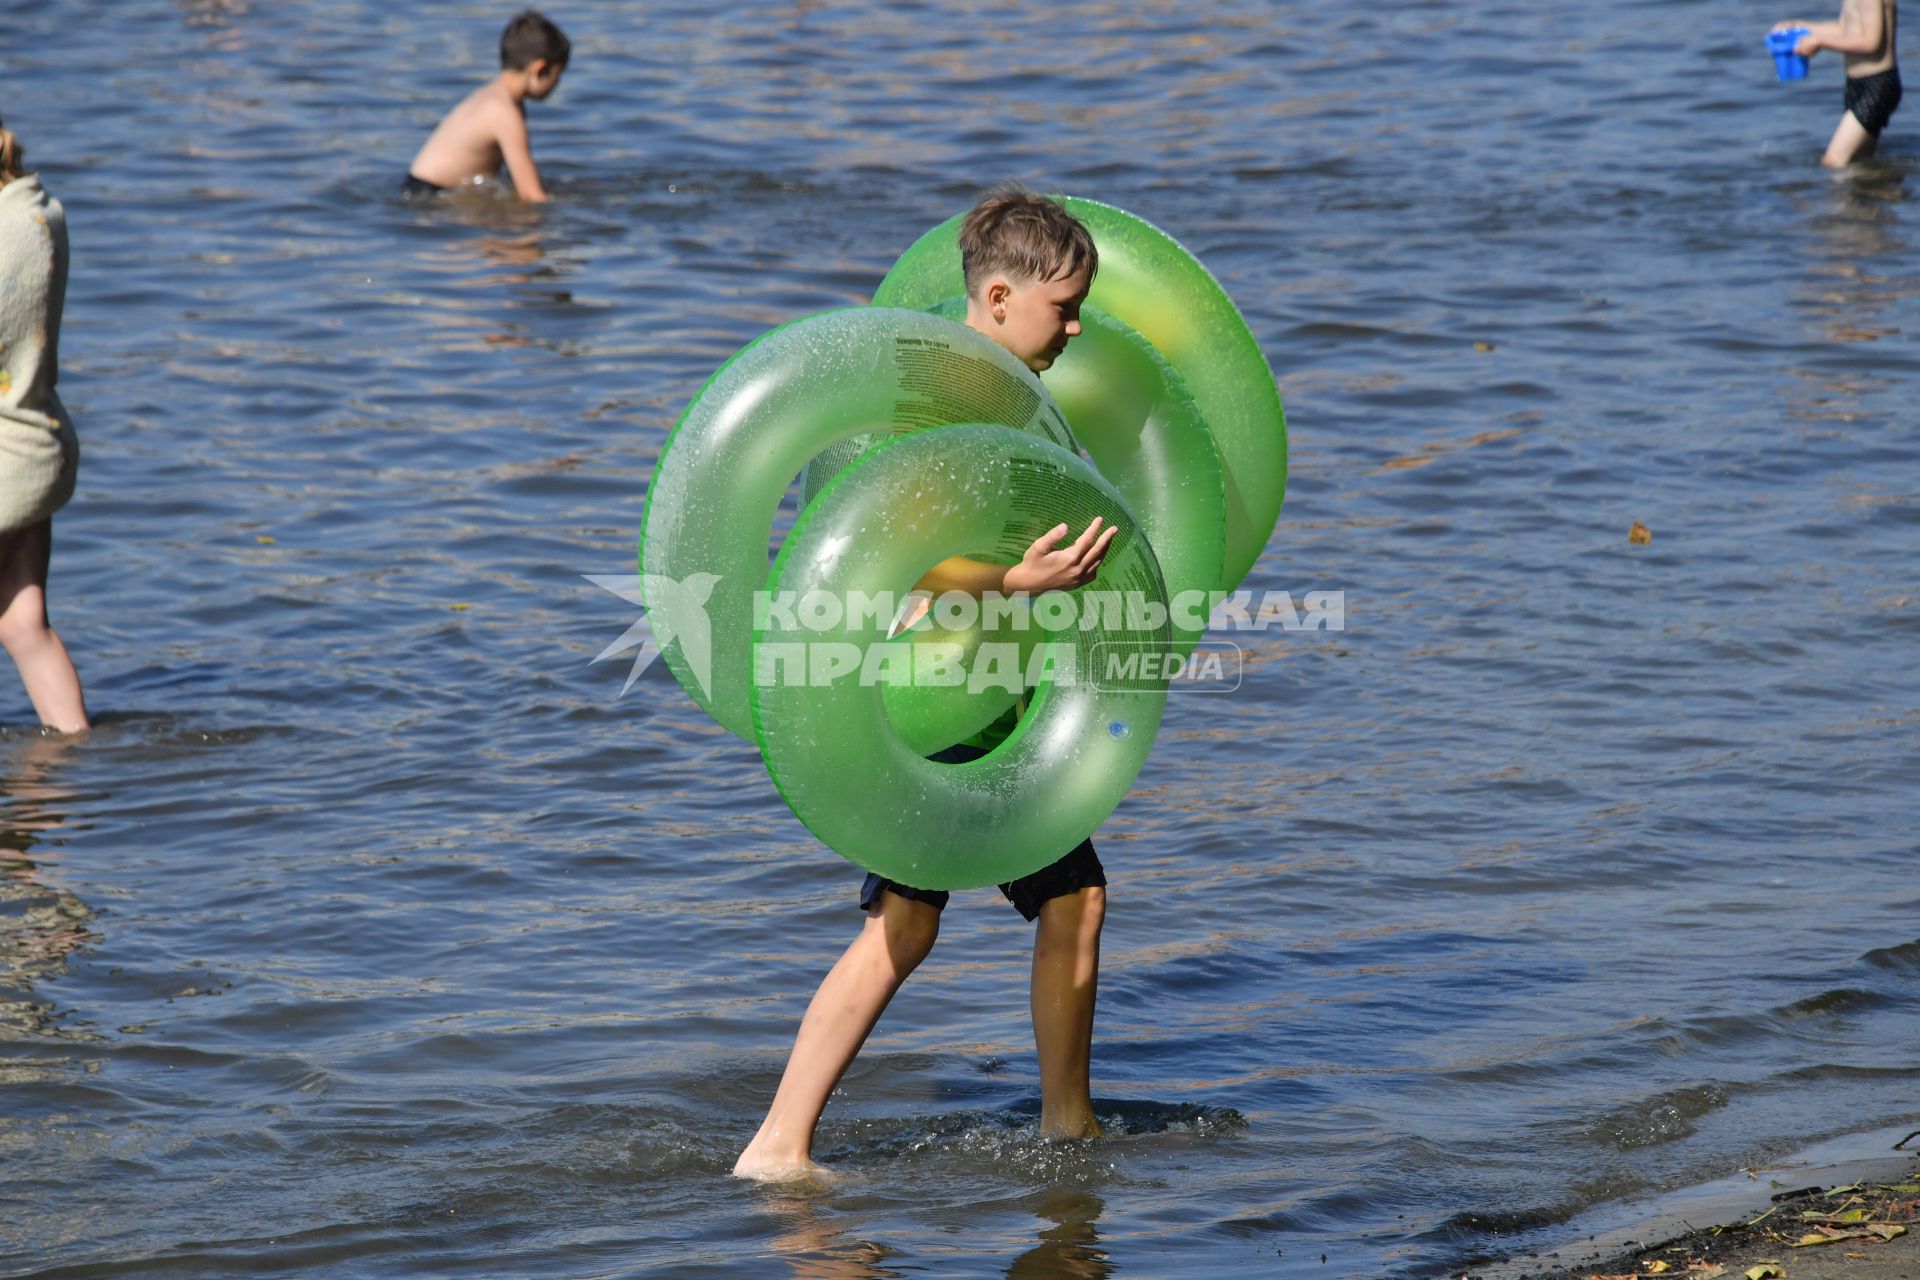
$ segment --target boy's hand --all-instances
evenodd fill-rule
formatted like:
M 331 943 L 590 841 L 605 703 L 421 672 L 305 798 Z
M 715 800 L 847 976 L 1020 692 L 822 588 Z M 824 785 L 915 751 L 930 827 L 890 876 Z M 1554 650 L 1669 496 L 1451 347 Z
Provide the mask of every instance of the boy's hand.
M 1021 563 L 1006 570 L 1004 590 L 1010 594 L 1024 593 L 1037 594 L 1054 590 L 1070 590 L 1084 585 L 1094 578 L 1110 544 L 1118 531 L 1118 526 L 1108 527 L 1104 533 L 1099 533 L 1103 520 L 1097 516 L 1082 534 L 1068 547 L 1058 548 L 1056 543 L 1069 532 L 1069 526 L 1062 522 L 1036 540 L 1027 550 Z
M 1810 30 L 1808 34 L 1800 39 L 1795 45 L 1795 53 L 1803 57 L 1811 57 L 1823 47 L 1817 35 Z M 1810 23 L 1800 20 L 1785 20 L 1774 25 L 1769 31 L 1777 32 L 1796 27 L 1812 27 Z

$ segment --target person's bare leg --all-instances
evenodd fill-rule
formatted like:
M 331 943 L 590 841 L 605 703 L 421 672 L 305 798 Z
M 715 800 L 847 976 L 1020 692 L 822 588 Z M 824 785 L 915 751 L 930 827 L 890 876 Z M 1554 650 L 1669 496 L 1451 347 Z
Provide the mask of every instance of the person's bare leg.
M 67 650 L 47 619 L 45 590 L 51 551 L 51 521 L 50 517 L 34 525 L 0 535 L 0 643 L 15 663 L 40 722 L 63 732 L 82 732 L 90 727 L 79 679 Z
M 1877 148 L 1877 140 L 1850 111 L 1844 111 L 1822 159 L 1823 166 L 1841 168 L 1855 161 L 1870 158 Z
M 810 1158 L 815 1129 L 830 1095 L 901 984 L 931 950 L 938 933 L 939 912 L 931 906 L 882 891 L 860 933 L 823 980 L 804 1015 L 789 1061 L 765 1120 L 732 1169 L 736 1176 L 769 1180 L 824 1171 Z
M 1102 1132 L 1093 1112 L 1090 1094 L 1090 1056 L 1097 987 L 1100 936 L 1105 910 L 1105 888 L 1094 886 L 1048 900 L 1041 906 L 1033 956 L 1031 1006 L 1042 1087 L 1041 1132 L 1050 1136 L 1089 1137 Z

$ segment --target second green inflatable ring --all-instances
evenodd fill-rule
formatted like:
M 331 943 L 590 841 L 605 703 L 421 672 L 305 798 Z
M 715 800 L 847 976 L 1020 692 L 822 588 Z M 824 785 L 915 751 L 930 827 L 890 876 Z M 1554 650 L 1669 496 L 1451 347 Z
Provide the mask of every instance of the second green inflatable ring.
M 905 885 L 931 890 L 979 887 L 1020 878 L 1056 860 L 1096 830 L 1126 794 L 1152 746 L 1167 696 L 1162 656 L 1172 640 L 1165 624 L 1133 626 L 1098 611 L 1096 597 L 1165 603 L 1165 586 L 1151 548 L 1120 494 L 1075 454 L 1030 434 L 990 425 L 939 427 L 881 443 L 838 474 L 803 512 L 773 567 L 768 590 L 818 589 L 837 597 L 906 591 L 933 563 L 952 555 L 1025 547 L 1060 519 L 1080 527 L 1097 514 L 1121 528 L 1094 582 L 1076 592 L 1047 594 L 1031 602 L 1041 643 L 1009 647 L 1010 677 L 1033 680 L 1031 703 L 1008 738 L 984 758 L 959 765 L 927 761 L 890 723 L 880 678 L 900 675 L 901 664 L 877 661 L 907 638 L 888 638 L 885 624 L 849 616 L 836 626 L 805 625 L 793 616 L 767 618 L 755 631 L 754 728 L 768 770 L 793 811 L 825 844 L 864 867 Z

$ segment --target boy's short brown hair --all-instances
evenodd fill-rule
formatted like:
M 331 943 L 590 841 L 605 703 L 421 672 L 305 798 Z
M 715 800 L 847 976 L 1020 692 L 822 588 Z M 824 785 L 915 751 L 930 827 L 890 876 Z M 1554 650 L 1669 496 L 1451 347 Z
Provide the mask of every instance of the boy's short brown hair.
M 970 296 L 993 275 L 1003 275 L 1015 281 L 1048 281 L 1073 275 L 1084 266 L 1091 279 L 1098 269 L 1098 252 L 1090 232 L 1057 199 L 1042 197 L 1016 184 L 1004 184 L 991 190 L 964 216 L 958 236 L 965 286 Z
M 564 68 L 570 59 L 570 42 L 556 25 L 534 9 L 527 9 L 511 19 L 503 31 L 500 42 L 500 54 L 502 69 L 521 70 L 537 59 L 544 59 L 551 64 Z
M 0 182 L 7 182 L 25 176 L 24 159 L 24 148 L 12 133 L 5 128 L 4 123 L 0 121 Z

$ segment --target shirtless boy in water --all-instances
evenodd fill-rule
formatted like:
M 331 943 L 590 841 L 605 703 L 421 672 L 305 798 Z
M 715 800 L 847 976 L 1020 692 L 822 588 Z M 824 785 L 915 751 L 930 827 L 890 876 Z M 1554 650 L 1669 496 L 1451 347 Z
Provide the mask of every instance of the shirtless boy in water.
M 413 160 L 402 191 L 409 196 L 431 194 L 496 174 L 504 162 L 521 200 L 538 203 L 549 200 L 532 157 L 525 115 L 525 101 L 543 101 L 556 89 L 569 61 L 570 43 L 558 27 L 534 10 L 526 10 L 510 21 L 500 37 L 501 73 L 493 80 L 473 92 L 444 118 Z
M 1810 32 L 1797 43 L 1796 52 L 1808 58 L 1825 48 L 1845 54 L 1845 109 L 1821 162 L 1836 168 L 1873 156 L 1880 134 L 1902 99 L 1902 86 L 1896 60 L 1897 0 L 1844 0 L 1840 16 L 1833 22 L 1788 22 L 1776 24 L 1775 31 L 1792 26 L 1806 26 Z

